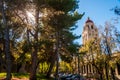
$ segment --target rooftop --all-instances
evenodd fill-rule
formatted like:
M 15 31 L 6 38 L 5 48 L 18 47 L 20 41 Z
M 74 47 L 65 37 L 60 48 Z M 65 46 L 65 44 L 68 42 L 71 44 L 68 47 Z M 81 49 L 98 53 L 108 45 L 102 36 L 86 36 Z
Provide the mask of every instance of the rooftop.
M 94 21 L 90 20 L 89 16 L 86 22 L 87 23 L 91 22 L 92 24 L 93 22 Z

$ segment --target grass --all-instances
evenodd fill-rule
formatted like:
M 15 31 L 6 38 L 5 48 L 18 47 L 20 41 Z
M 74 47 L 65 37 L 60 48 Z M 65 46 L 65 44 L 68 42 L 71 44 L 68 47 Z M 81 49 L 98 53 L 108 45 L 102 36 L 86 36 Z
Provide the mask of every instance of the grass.
M 12 73 L 12 77 L 14 77 L 17 78 L 15 77 L 20 78 L 29 78 L 29 74 L 27 73 Z
M 26 73 L 12 73 L 12 78 L 29 78 L 29 74 L 28 73 L 24 74 Z M 0 73 L 0 79 L 6 78 L 6 73 Z
M 48 80 L 48 79 L 47 79 L 45 74 L 37 74 L 37 79 L 40 80 Z M 50 80 L 55 80 L 53 78 L 49 78 L 49 79 Z
M 24 78 L 29 79 L 29 73 L 12 73 L 12 78 L 16 78 L 23 79 Z M 37 80 L 48 80 L 45 75 L 46 74 L 37 74 Z M 0 79 L 2 79 L 6 77 L 6 73 L 0 73 Z M 55 80 L 53 78 L 49 78 L 49 80 Z

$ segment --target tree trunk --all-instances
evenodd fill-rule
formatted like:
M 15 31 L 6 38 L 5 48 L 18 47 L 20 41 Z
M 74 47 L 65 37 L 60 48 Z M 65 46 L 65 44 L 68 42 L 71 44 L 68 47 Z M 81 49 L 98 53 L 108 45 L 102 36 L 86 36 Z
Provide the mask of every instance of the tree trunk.
M 30 76 L 30 80 L 37 80 L 36 73 L 37 66 L 38 62 L 37 59 L 38 61 L 37 57 L 38 49 L 38 30 L 36 30 L 36 32 L 34 36 L 35 42 L 33 48 L 33 52 L 31 54 L 31 69 Z M 37 25 L 37 27 L 38 27 L 38 26 Z
M 111 72 L 112 80 L 116 80 L 115 77 L 113 68 L 111 66 Z
M 26 73 L 27 71 L 25 69 L 26 63 L 22 63 L 24 64 L 21 64 L 21 68 L 19 70 L 20 73 Z
M 50 77 L 52 70 L 55 64 L 56 58 L 56 54 L 52 56 L 49 69 L 46 76 L 48 79 Z M 56 52 L 55 51 L 55 53 L 56 53 Z
M 106 80 L 110 80 L 109 79 L 108 73 L 109 75 L 108 70 L 108 66 L 106 62 L 105 63 L 105 70 Z
M 34 51 L 35 52 L 31 53 L 32 62 L 31 60 L 31 69 L 30 76 L 30 80 L 37 80 L 36 75 L 37 63 L 37 47 L 38 46 L 34 47 Z
M 103 80 L 103 74 L 100 73 L 100 80 Z
M 57 30 L 56 35 L 56 54 L 55 52 L 56 56 L 56 70 L 55 75 L 55 79 L 58 80 L 59 76 L 58 78 L 59 66 L 59 41 L 60 43 L 59 38 L 59 31 L 56 27 L 56 32 Z
M 2 59 L 2 51 L 0 47 L 0 73 L 2 70 L 2 64 L 3 66 L 2 62 L 3 64 Z
M 80 74 L 80 62 L 79 53 L 78 56 L 78 74 Z
M 99 80 L 103 80 L 103 71 L 100 69 L 97 70 L 97 71 L 100 76 L 99 75 Z
M 31 64 L 31 69 L 30 76 L 30 80 L 37 80 L 36 74 L 37 64 L 37 60 L 38 46 L 38 37 L 39 23 L 39 4 L 36 4 L 35 17 L 36 26 L 35 27 L 35 34 L 33 35 L 35 44 L 34 45 L 33 49 L 34 49 L 32 54 L 31 52 L 31 61 L 32 59 Z
M 7 72 L 7 76 L 6 80 L 10 80 L 11 78 L 11 69 L 12 65 L 11 64 L 11 59 L 10 50 L 10 46 L 9 35 L 9 31 L 8 26 L 5 31 L 5 39 L 6 37 L 5 42 L 5 49 L 6 63 L 7 65 L 6 66 Z
M 9 27 L 7 26 L 6 15 L 4 7 L 4 3 L 5 4 L 3 0 L 1 2 L 2 11 L 3 25 L 5 29 L 4 33 L 5 31 L 4 35 L 5 34 L 4 38 L 5 36 L 5 51 L 6 65 L 6 69 L 7 73 L 6 80 L 11 80 L 11 76 L 12 78 L 11 73 L 11 66 L 12 68 L 11 61 L 10 48 L 9 32 Z
M 56 55 L 57 53 L 56 57 L 56 69 L 55 76 L 56 80 L 58 80 L 59 67 L 59 57 L 58 56 L 59 52 L 57 51 Z

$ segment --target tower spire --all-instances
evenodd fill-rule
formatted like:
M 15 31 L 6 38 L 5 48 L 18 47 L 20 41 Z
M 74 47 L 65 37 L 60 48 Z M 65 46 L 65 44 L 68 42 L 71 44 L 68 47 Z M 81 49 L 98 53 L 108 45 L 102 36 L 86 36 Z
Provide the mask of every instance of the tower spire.
M 89 16 L 86 22 L 86 23 L 90 22 L 93 23 L 92 19 L 91 21 Z
M 90 20 L 90 17 L 88 15 L 88 20 Z

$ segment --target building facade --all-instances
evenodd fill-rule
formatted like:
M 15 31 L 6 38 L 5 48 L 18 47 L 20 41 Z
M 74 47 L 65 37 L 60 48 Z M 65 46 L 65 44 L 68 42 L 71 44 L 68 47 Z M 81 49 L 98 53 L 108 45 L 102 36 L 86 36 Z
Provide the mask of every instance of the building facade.
M 93 21 L 88 17 L 88 18 L 85 23 L 83 27 L 82 38 L 83 45 L 87 44 L 85 43 L 88 42 L 90 40 L 94 39 L 98 40 L 96 39 L 99 38 L 98 29 L 95 25 Z M 80 65 L 80 71 L 82 72 L 79 72 L 83 75 L 96 74 L 97 74 L 97 70 L 96 69 L 92 64 L 91 62 L 90 64 L 90 58 L 88 62 L 85 55 L 83 59 L 85 59 L 82 61 L 84 61 L 84 65 L 82 62 L 82 65 Z M 120 63 L 118 63 L 117 62 L 116 67 L 114 71 L 116 72 L 114 72 L 116 76 L 116 78 L 117 76 L 119 80 L 120 78 Z M 113 60 L 116 58 L 120 57 L 119 53 L 115 54 L 113 52 L 112 57 Z M 86 57 L 91 57 L 89 55 Z
M 86 42 L 92 40 L 93 39 L 97 39 L 98 37 L 98 30 L 93 21 L 88 17 L 88 18 L 85 22 L 84 26 L 83 27 L 82 38 L 82 42 L 84 46 Z M 84 58 L 84 63 L 85 64 L 81 65 L 81 70 L 80 68 L 81 74 L 85 75 L 92 74 L 96 73 L 96 71 L 94 67 L 91 63 L 87 63 L 87 60 L 85 55 Z M 90 57 L 88 54 L 87 57 Z

